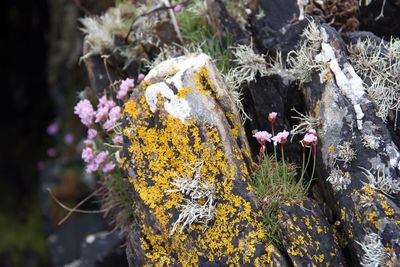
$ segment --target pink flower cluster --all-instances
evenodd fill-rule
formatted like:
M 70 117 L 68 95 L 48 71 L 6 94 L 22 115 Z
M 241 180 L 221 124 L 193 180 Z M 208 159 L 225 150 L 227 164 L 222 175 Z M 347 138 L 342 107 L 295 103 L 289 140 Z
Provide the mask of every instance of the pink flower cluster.
M 81 122 L 86 126 L 91 127 L 93 122 L 93 117 L 95 117 L 94 123 L 102 123 L 103 128 L 108 131 L 112 130 L 116 123 L 120 119 L 121 113 L 121 108 L 112 100 L 108 100 L 104 94 L 99 100 L 97 107 L 97 111 L 94 111 L 92 106 L 90 102 L 86 99 L 82 100 L 76 105 L 75 109 L 75 113 L 81 118 Z M 97 131 L 91 128 L 88 133 L 89 139 L 93 139 L 97 135 Z
M 300 142 L 301 143 L 303 147 L 309 147 L 311 145 L 315 146 L 317 144 L 318 140 L 317 134 L 315 129 L 310 129 L 308 132 Z
M 79 101 L 77 105 L 75 106 L 74 110 L 74 114 L 77 114 L 81 120 L 82 123 L 87 126 L 91 126 L 93 122 L 93 118 L 95 114 L 92 104 L 86 99 L 82 99 L 84 100 Z
M 82 154 L 82 159 L 87 163 L 86 172 L 89 173 L 94 173 L 100 169 L 101 169 L 103 173 L 108 173 L 114 170 L 115 166 L 116 166 L 112 161 L 108 160 L 108 156 L 109 152 L 107 151 L 102 151 L 97 154 L 97 156 L 91 147 L 87 147 L 83 149 Z
M 271 112 L 268 116 L 268 121 L 270 121 L 272 128 L 273 134 L 271 134 L 266 131 L 259 131 L 255 130 L 253 135 L 261 146 L 260 149 L 260 157 L 263 155 L 266 150 L 266 142 L 271 142 L 272 140 L 275 147 L 278 143 L 282 145 L 286 143 L 288 139 L 289 133 L 288 131 L 284 130 L 283 132 L 279 132 L 277 135 L 273 136 L 276 119 L 278 114 L 275 112 Z
M 285 129 L 283 132 L 280 132 L 275 136 L 270 139 L 274 142 L 275 147 L 277 144 L 278 143 L 282 144 L 282 145 L 286 143 L 289 135 L 289 131 L 288 133 Z
M 266 142 L 271 142 L 271 139 L 272 135 L 266 131 L 256 131 L 253 136 L 254 137 L 255 137 L 257 141 L 258 141 L 260 145 L 265 145 Z
M 120 85 L 119 90 L 116 97 L 118 99 L 122 99 L 126 97 L 128 93 L 129 89 L 134 87 L 134 79 L 126 78 L 128 79 L 123 80 Z

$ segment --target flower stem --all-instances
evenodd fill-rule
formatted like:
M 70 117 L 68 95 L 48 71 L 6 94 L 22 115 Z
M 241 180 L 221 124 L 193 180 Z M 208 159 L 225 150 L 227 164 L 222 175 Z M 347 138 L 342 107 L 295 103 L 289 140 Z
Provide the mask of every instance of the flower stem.
M 284 152 L 283 144 L 281 144 L 281 152 L 283 165 L 285 165 Z
M 273 136 L 275 136 L 274 125 L 274 123 L 271 123 L 272 133 Z M 273 149 L 274 147 L 274 154 L 277 159 L 277 157 L 276 148 L 274 144 Z
M 303 180 L 303 179 L 305 172 L 305 148 L 303 147 L 302 163 L 302 169 L 301 173 L 300 182 L 304 181 Z

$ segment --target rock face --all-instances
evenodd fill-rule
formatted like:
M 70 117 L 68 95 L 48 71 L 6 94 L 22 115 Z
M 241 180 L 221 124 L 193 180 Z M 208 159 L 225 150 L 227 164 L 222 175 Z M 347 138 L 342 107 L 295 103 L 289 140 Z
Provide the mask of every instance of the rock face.
M 322 25 L 321 29 L 322 39 L 320 56 L 328 63 L 330 76 L 326 76 L 327 80 L 321 83 L 320 76 L 314 75 L 311 83 L 305 86 L 305 96 L 307 105 L 312 111 L 315 117 L 319 118 L 319 132 L 320 142 L 318 156 L 320 176 L 326 178 L 319 181 L 324 192 L 327 202 L 342 225 L 342 229 L 348 238 L 348 244 L 355 262 L 360 262 L 367 257 L 367 251 L 361 248 L 365 237 L 373 233 L 378 234 L 381 243 L 387 252 L 381 263 L 399 258 L 400 252 L 399 248 L 400 232 L 399 210 L 395 202 L 396 198 L 388 192 L 386 197 L 382 192 L 386 190 L 376 180 L 382 173 L 370 174 L 365 170 L 381 171 L 395 183 L 397 179 L 397 171 L 400 155 L 397 148 L 393 143 L 386 125 L 375 116 L 375 109 L 374 105 L 364 91 L 362 85 L 362 81 L 347 61 L 341 38 L 336 31 L 326 25 Z
M 218 72 L 208 56 L 201 54 L 194 54 L 165 61 L 151 70 L 142 83 L 139 90 L 134 92 L 125 107 L 124 147 L 126 158 L 125 167 L 133 188 L 132 194 L 140 214 L 139 228 L 132 230 L 128 243 L 127 254 L 131 266 L 139 266 L 145 263 L 149 264 L 216 266 L 223 264 L 231 264 L 245 266 L 263 265 L 270 263 L 285 266 L 286 262 L 277 249 L 266 243 L 261 222 L 255 208 L 248 182 L 251 163 L 248 145 L 238 117 L 237 111 Z
M 279 226 L 284 246 L 292 262 L 296 266 L 347 266 L 337 240 L 334 235 L 333 229 L 326 219 L 319 206 L 313 200 L 307 200 L 299 203 L 287 203 L 281 206 L 278 212 Z

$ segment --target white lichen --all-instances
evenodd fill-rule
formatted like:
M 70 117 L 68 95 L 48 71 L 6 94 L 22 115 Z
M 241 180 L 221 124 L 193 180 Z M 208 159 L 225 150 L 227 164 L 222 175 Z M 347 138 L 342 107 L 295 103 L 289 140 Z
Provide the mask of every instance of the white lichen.
M 87 55 L 84 55 L 84 57 L 89 56 L 93 54 L 102 54 L 106 50 L 112 50 L 114 47 L 114 40 L 116 32 L 127 31 L 127 26 L 129 23 L 124 16 L 128 9 L 133 13 L 131 4 L 130 6 L 121 4 L 113 8 L 110 8 L 107 12 L 100 16 L 95 16 L 85 17 L 79 20 L 82 24 L 81 31 L 86 35 L 86 39 L 90 46 L 90 49 Z
M 363 134 L 362 137 L 362 143 L 364 147 L 369 148 L 373 150 L 377 150 L 380 146 L 382 141 L 380 137 L 375 135 L 369 134 Z
M 291 116 L 292 119 L 294 119 L 298 120 L 298 124 L 293 126 L 293 128 L 290 133 L 292 134 L 291 141 L 292 141 L 295 135 L 301 135 L 306 133 L 310 130 L 312 129 L 316 129 L 318 125 L 318 119 L 317 119 L 310 114 L 305 115 L 293 108 L 292 111 L 293 111 L 299 115 L 297 116 Z
M 368 180 L 368 185 L 372 188 L 377 191 L 379 191 L 388 196 L 391 194 L 397 194 L 400 190 L 400 180 L 396 179 L 394 179 L 388 172 L 387 174 L 384 166 L 379 166 L 378 168 L 373 171 L 360 167 L 358 168 L 362 169 L 362 172 Z
M 223 74 L 224 81 L 227 87 L 228 93 L 230 98 L 237 108 L 240 114 L 241 120 L 244 123 L 247 119 L 251 119 L 250 118 L 244 110 L 244 107 L 242 102 L 243 98 L 242 88 L 240 85 L 242 84 L 238 80 L 235 73 L 231 68 L 224 76 Z
M 154 113 L 157 108 L 158 97 L 159 95 L 163 98 L 164 102 L 164 107 L 167 112 L 171 115 L 179 119 L 183 122 L 190 116 L 191 109 L 188 101 L 183 98 L 180 98 L 176 95 L 174 93 L 164 81 L 159 83 L 150 85 L 145 91 L 145 95 L 146 101 L 149 106 L 150 110 Z
M 309 82 L 311 79 L 311 75 L 314 71 L 318 71 L 322 72 L 324 70 L 325 64 L 314 59 L 316 55 L 320 50 L 323 39 L 323 34 L 319 29 L 314 21 L 310 21 L 308 25 L 303 32 L 301 36 L 302 40 L 299 49 L 290 51 L 287 57 L 287 61 L 290 67 L 291 74 L 298 80 L 302 83 Z
M 177 176 L 175 180 L 170 183 L 177 189 L 166 190 L 166 192 L 171 193 L 180 192 L 190 199 L 184 198 L 185 204 L 179 206 L 181 207 L 179 216 L 176 222 L 175 222 L 171 231 L 171 235 L 175 232 L 179 225 L 181 225 L 180 233 L 182 233 L 186 226 L 190 228 L 193 223 L 201 224 L 207 227 L 208 223 L 214 218 L 215 202 L 215 186 L 209 183 L 202 181 L 201 170 L 204 162 L 200 162 L 191 168 L 191 175 L 184 177 Z
M 326 180 L 331 183 L 332 187 L 336 192 L 347 189 L 348 186 L 351 182 L 351 178 L 349 173 L 347 172 L 343 172 L 339 169 L 338 168 L 334 168 Z
M 344 141 L 341 145 L 337 145 L 336 149 L 334 155 L 333 153 L 334 162 L 339 161 L 343 162 L 344 163 L 344 167 L 348 167 L 351 162 L 355 159 L 356 159 L 356 152 L 352 147 L 352 142 L 350 141 Z
M 375 233 L 370 233 L 365 235 L 363 240 L 360 242 L 356 241 L 360 246 L 363 251 L 363 255 L 361 257 L 361 265 L 365 267 L 376 267 L 385 266 L 387 261 L 389 260 L 389 255 L 381 241 L 381 239 L 379 235 Z
M 259 72 L 261 76 L 266 76 L 270 73 L 267 68 L 267 63 L 265 59 L 263 54 L 256 54 L 253 49 L 252 45 L 237 45 L 232 51 L 234 57 L 233 61 L 236 65 L 234 69 L 232 70 L 235 74 L 237 76 L 237 80 L 241 83 L 245 82 L 249 83 L 255 79 L 255 77 Z
M 396 39 L 392 39 L 388 42 L 382 41 L 378 43 L 367 38 L 364 40 L 359 39 L 355 44 L 348 46 L 349 54 L 349 59 L 353 65 L 357 73 L 364 79 L 366 86 L 366 90 L 368 94 L 373 100 L 377 106 L 376 115 L 385 121 L 391 109 L 397 114 L 400 107 L 400 40 Z
M 255 53 L 252 45 L 239 45 L 232 48 L 234 58 L 231 62 L 235 63 L 235 67 L 231 68 L 224 76 L 225 83 L 229 89 L 229 93 L 231 97 L 240 111 L 243 123 L 244 121 L 249 118 L 245 112 L 241 102 L 242 98 L 242 84 L 245 83 L 249 84 L 251 81 L 255 81 L 257 75 L 263 77 L 275 74 L 279 74 L 280 76 L 288 79 L 292 79 L 291 73 L 283 65 L 281 52 L 277 51 L 274 58 L 268 57 L 267 61 L 264 55 Z
M 326 64 L 329 69 L 334 75 L 336 84 L 339 88 L 340 92 L 348 98 L 349 98 L 353 105 L 354 110 L 356 115 L 357 125 L 358 130 L 362 130 L 363 126 L 362 120 L 364 116 L 361 107 L 361 103 L 365 102 L 365 98 L 363 97 L 365 93 L 362 79 L 355 73 L 353 66 L 348 63 L 347 62 L 343 64 L 343 68 L 339 66 L 338 60 L 336 57 L 335 49 L 328 43 L 324 42 L 321 44 L 322 52 L 315 56 L 316 61 L 322 62 Z
M 298 18 L 300 21 L 304 19 L 304 11 L 306 6 L 308 5 L 309 1 L 310 0 L 297 0 L 297 4 L 299 9 L 299 16 Z

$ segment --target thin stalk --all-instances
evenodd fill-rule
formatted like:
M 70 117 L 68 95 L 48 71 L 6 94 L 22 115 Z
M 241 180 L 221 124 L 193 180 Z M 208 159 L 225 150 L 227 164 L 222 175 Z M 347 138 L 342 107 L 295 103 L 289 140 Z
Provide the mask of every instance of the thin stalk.
M 305 172 L 305 147 L 303 147 L 302 163 L 302 169 L 301 173 L 300 182 L 304 181 L 303 180 L 303 179 Z

